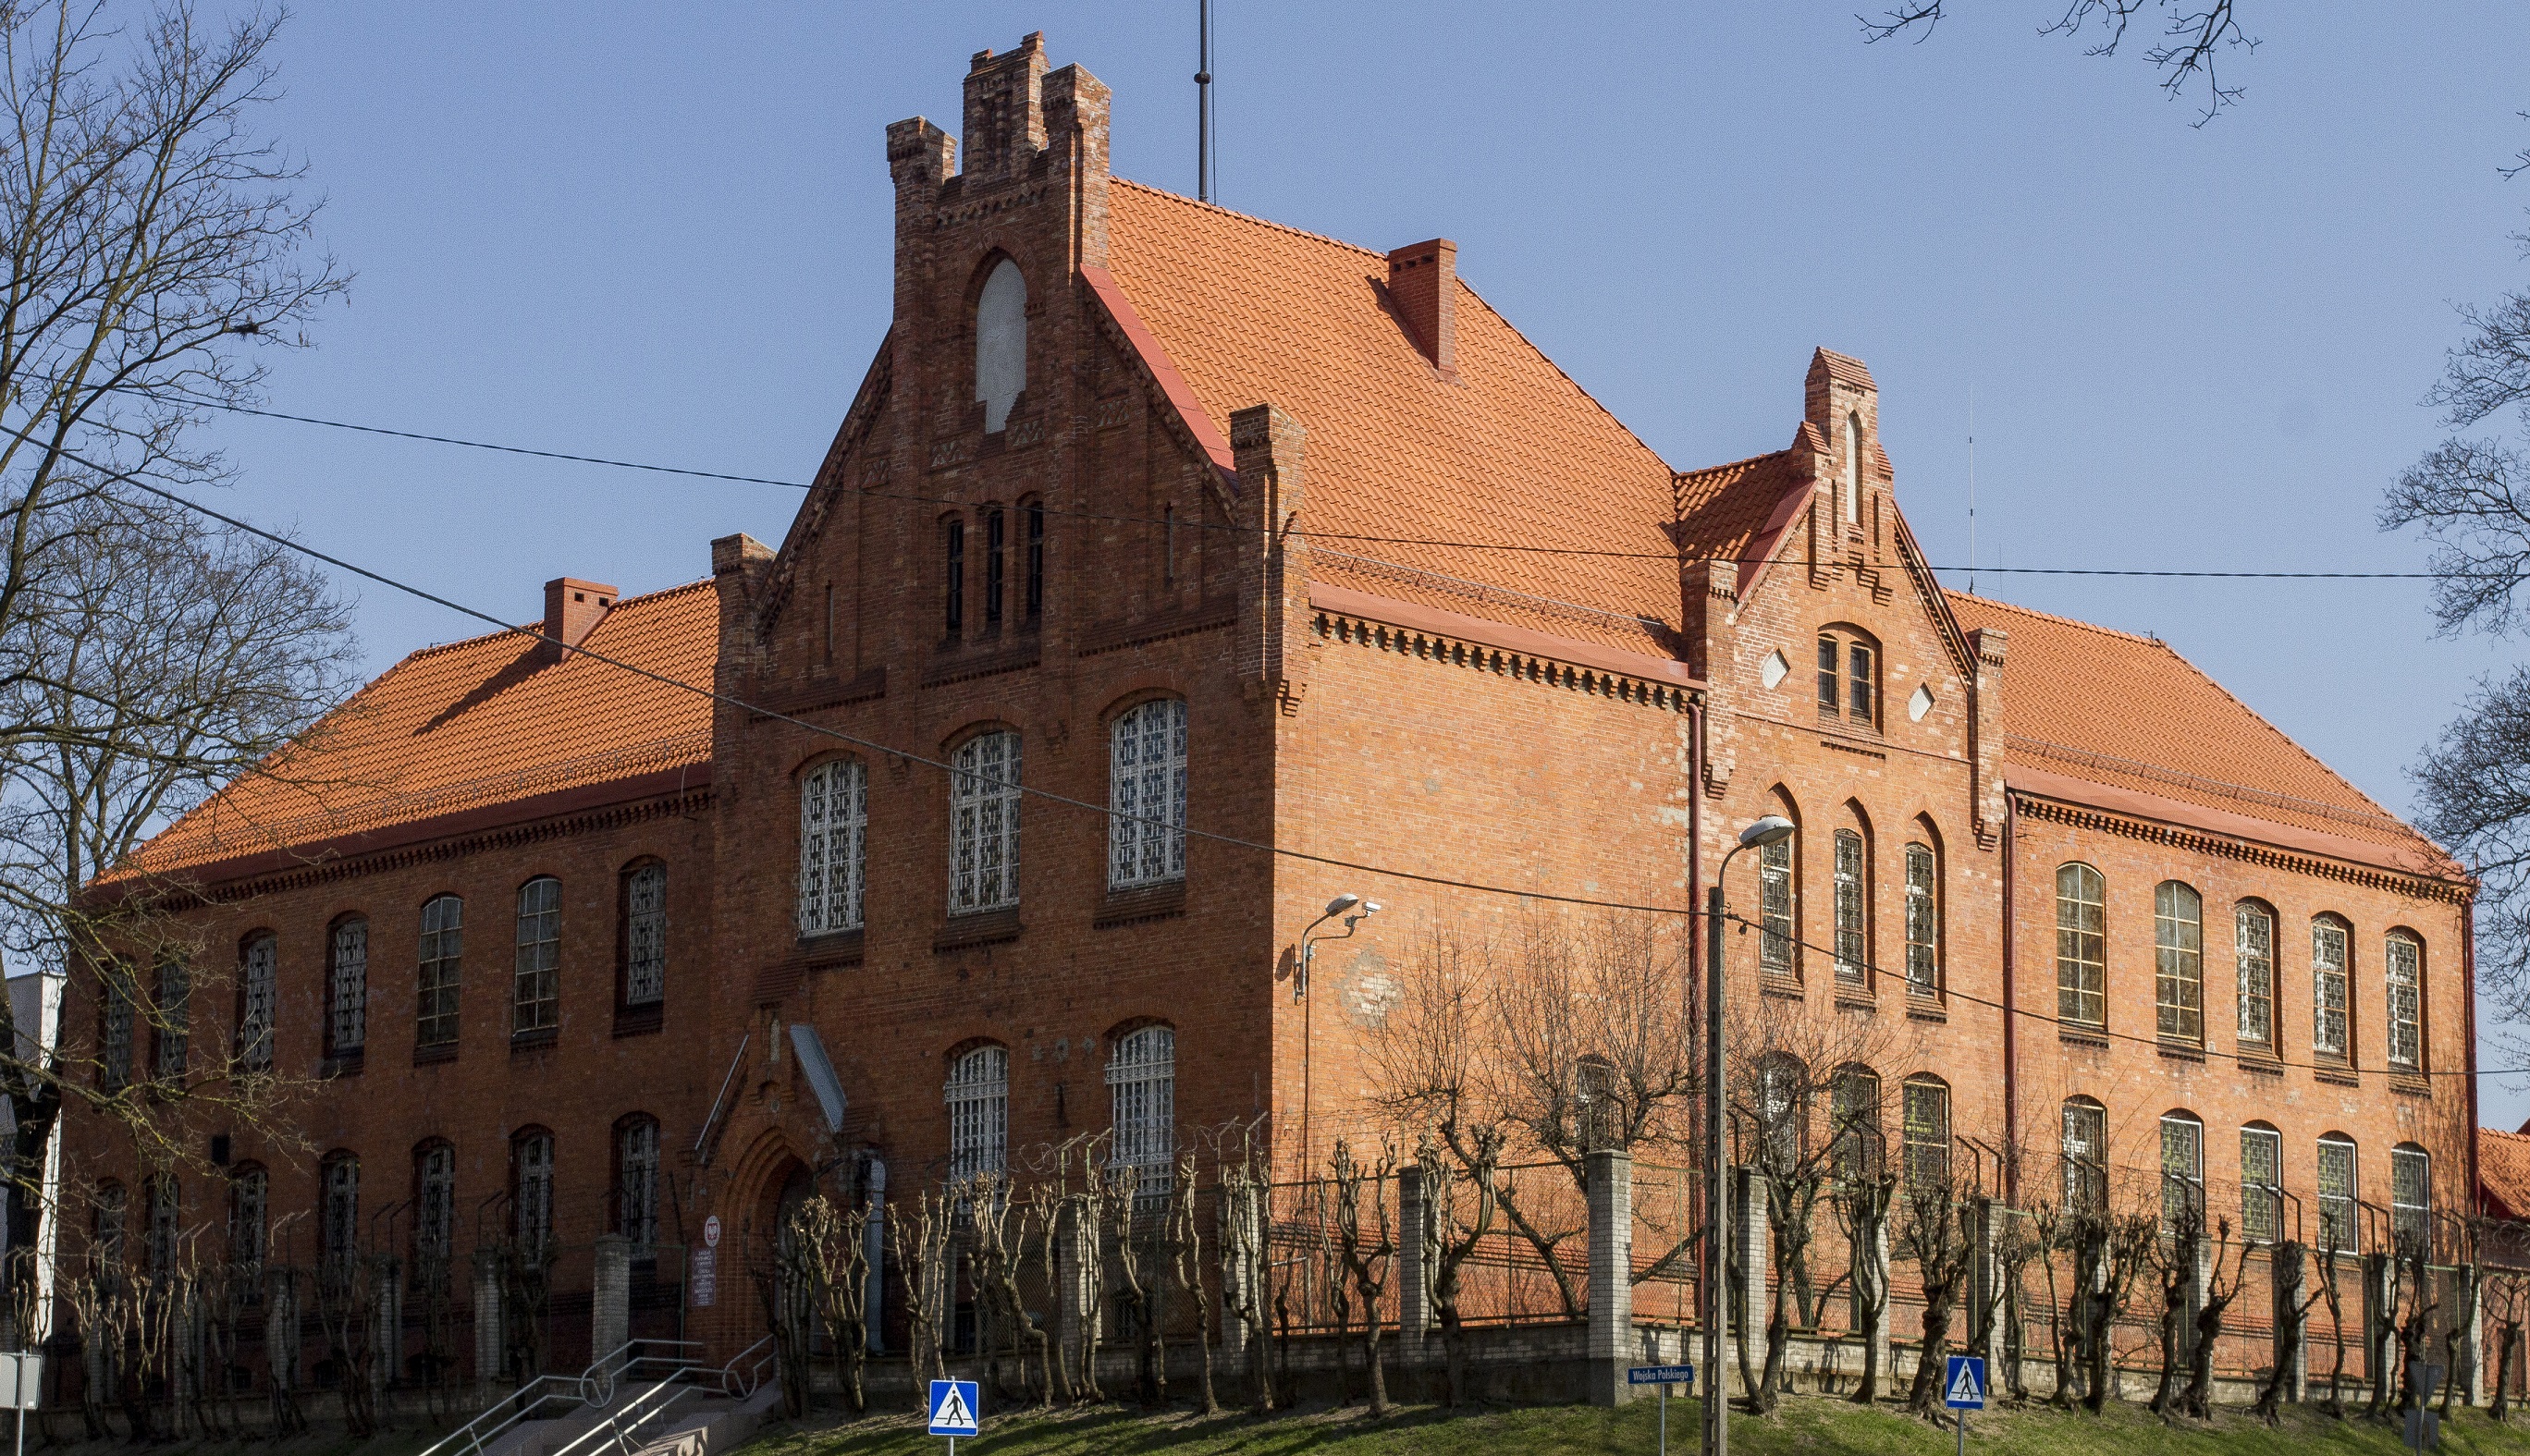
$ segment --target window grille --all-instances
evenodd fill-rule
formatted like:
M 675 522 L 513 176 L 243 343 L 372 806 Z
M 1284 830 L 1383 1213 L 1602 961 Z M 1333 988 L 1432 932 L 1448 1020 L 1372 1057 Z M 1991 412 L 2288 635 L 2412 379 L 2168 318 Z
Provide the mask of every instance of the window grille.
M 2273 1043 L 2274 975 L 2273 952 L 2274 918 L 2261 906 L 2244 902 L 2235 909 L 2235 955 L 2237 968 L 2238 1037 L 2243 1044 L 2272 1047 Z
M 1881 1164 L 1882 1135 L 1880 1124 L 1881 1080 L 1867 1068 L 1847 1067 L 1837 1078 L 1834 1087 L 1832 1108 L 1836 1124 L 1837 1154 L 1836 1160 L 1839 1176 L 1854 1181 L 1875 1174 Z
M 1905 884 L 1906 980 L 1911 993 L 1932 997 L 1939 992 L 1938 943 L 1939 919 L 1936 880 L 1936 857 L 1929 846 L 1911 842 L 1905 849 Z
M 522 886 L 519 895 L 514 981 L 514 1034 L 547 1030 L 559 1025 L 559 928 L 560 881 L 551 877 L 538 877 Z
M 2203 1011 L 2201 899 L 2195 890 L 2173 880 L 2157 886 L 2155 897 L 2157 1030 L 2161 1036 L 2201 1046 L 2204 1038 Z
M 2202 1123 L 2190 1115 L 2167 1114 L 2161 1120 L 2162 1218 L 2164 1230 L 2174 1231 L 2184 1228 L 2197 1233 L 2205 1232 L 2203 1193 Z
M 456 895 L 441 895 L 427 902 L 422 909 L 419 953 L 419 1001 L 416 1023 L 416 1045 L 422 1048 L 452 1047 L 458 1040 L 463 927 L 463 900 Z
M 2421 947 L 2418 942 L 2402 933 L 2388 937 L 2385 947 L 2388 1007 L 2386 1050 L 2391 1066 L 2413 1070 L 2421 1067 Z
M 155 1075 L 164 1080 L 182 1080 L 189 1066 L 190 968 L 180 960 L 170 960 L 159 965 L 156 1002 L 155 1052 Z
M 1168 1027 L 1154 1026 L 1134 1031 L 1117 1041 L 1106 1071 L 1113 1104 L 1114 1164 L 1134 1171 L 1137 1193 L 1146 1197 L 1164 1193 L 1172 1186 L 1174 1169 L 1174 1031 Z
M 1006 1165 L 1009 1052 L 1001 1047 L 981 1047 L 962 1054 L 953 1065 L 944 1091 L 950 1125 L 950 1179 L 961 1182 L 981 1175 L 1002 1173 Z
M 333 931 L 330 949 L 328 1050 L 332 1056 L 358 1055 L 364 1048 L 365 1025 L 366 957 L 368 942 L 368 925 L 365 918 L 356 917 L 340 923 Z
M 514 1234 L 522 1248 L 532 1251 L 545 1247 L 553 1237 L 554 1138 L 550 1133 L 538 1131 L 521 1134 L 513 1140 L 514 1177 Z
M 1767 1055 L 1758 1067 L 1758 1104 L 1762 1154 L 1771 1171 L 1788 1173 L 1800 1169 L 1806 1153 L 1807 1109 L 1805 1069 L 1799 1059 L 1786 1052 Z M 1616 1145 L 1612 1137 L 1606 1145 Z
M 1859 985 L 1867 980 L 1865 854 L 1862 836 L 1850 831 L 1838 831 L 1834 836 L 1836 971 L 1839 981 Z
M 2358 1248 L 2356 1209 L 2359 1192 L 2356 1144 L 2349 1140 L 2330 1135 L 2319 1140 L 2317 1147 L 2317 1184 L 2319 1200 L 2321 1247 L 2342 1252 L 2354 1252 Z
M 245 945 L 240 969 L 242 1012 L 238 1040 L 240 1063 L 246 1071 L 269 1071 L 272 1064 L 277 970 L 277 937 L 268 933 L 254 936 Z
M 1792 836 L 1760 848 L 1761 952 L 1761 965 L 1767 970 L 1789 975 L 1794 967 L 1794 901 L 1792 878 Z
M 627 1005 L 652 1005 L 663 1000 L 666 964 L 666 867 L 653 862 L 633 869 L 627 879 L 625 996 Z
M 162 1173 L 149 1179 L 146 1188 L 148 1223 L 146 1253 L 149 1270 L 164 1276 L 174 1271 L 178 1250 L 180 1227 L 180 1191 L 174 1175 Z
M 855 760 L 836 760 L 818 766 L 802 778 L 800 795 L 798 928 L 802 938 L 845 932 L 862 927 L 866 811 L 866 773 L 864 765 Z
M 1937 1079 L 1919 1076 L 1902 1084 L 1902 1113 L 1904 1144 L 1903 1175 L 1909 1188 L 1927 1193 L 1947 1186 L 1949 1178 L 1950 1111 L 1947 1085 Z
M 2420 1147 L 2393 1148 L 2391 1157 L 2392 1184 L 2392 1219 L 2393 1235 L 2403 1241 L 2410 1241 L 2422 1251 L 2430 1253 L 2432 1213 L 2430 1184 L 2431 1164 L 2430 1155 Z
M 2057 873 L 2059 1013 L 2062 1020 L 2094 1026 L 2105 1025 L 2105 881 L 2098 871 L 2083 863 L 2062 865 Z
M 261 1167 L 246 1167 L 232 1173 L 229 1229 L 230 1258 L 244 1271 L 259 1270 L 267 1252 L 268 1174 Z
M 416 1173 L 416 1201 L 413 1216 L 414 1253 L 420 1261 L 436 1263 L 444 1271 L 453 1255 L 456 1223 L 453 1148 L 440 1142 L 424 1148 L 418 1156 Z
M 1020 741 L 1017 731 L 996 730 L 978 734 L 961 746 L 953 756 L 950 913 L 961 914 L 1004 908 L 1018 903 Z
M 128 968 L 112 962 L 101 970 L 100 1081 L 102 1090 L 110 1094 L 123 1090 L 131 1082 L 136 1006 Z
M 638 1249 L 646 1252 L 657 1243 L 659 1157 L 659 1123 L 645 1115 L 627 1122 L 618 1133 L 618 1231 Z
M 2105 1212 L 2107 1185 L 2105 1108 L 2095 1101 L 2078 1097 L 2064 1102 L 2062 1112 L 2062 1177 L 2063 1208 L 2068 1213 L 2095 1215 Z
M 2244 1241 L 2274 1243 L 2282 1237 L 2281 1134 L 2272 1128 L 2252 1126 L 2241 1129 L 2240 1151 L 2241 1182 L 2241 1230 Z
M 2347 935 L 2344 927 L 2333 921 L 2321 920 L 2313 923 L 2314 1018 L 2314 1052 L 2337 1059 L 2349 1059 Z
M 359 1215 L 359 1167 L 358 1158 L 340 1154 L 322 1164 L 322 1250 L 328 1272 L 341 1276 L 351 1272 L 358 1253 Z
M 1187 709 L 1183 699 L 1166 698 L 1146 702 L 1119 716 L 1111 728 L 1111 889 L 1125 889 L 1184 879 L 1184 839 L 1187 777 Z

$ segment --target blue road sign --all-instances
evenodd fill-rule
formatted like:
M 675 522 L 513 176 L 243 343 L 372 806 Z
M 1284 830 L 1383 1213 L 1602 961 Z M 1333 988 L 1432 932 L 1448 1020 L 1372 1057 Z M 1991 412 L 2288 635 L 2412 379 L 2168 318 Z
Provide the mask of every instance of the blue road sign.
M 929 1434 L 946 1436 L 974 1435 L 979 1431 L 980 1408 L 977 1383 L 969 1380 L 936 1379 L 929 1382 Z
M 1628 1382 L 1635 1385 L 1652 1384 L 1678 1384 L 1692 1385 L 1694 1377 L 1694 1367 L 1690 1364 L 1632 1367 L 1627 1370 Z
M 1961 1410 L 1980 1410 L 1986 1408 L 1986 1374 L 1985 1361 L 1979 1357 L 1952 1355 L 1948 1358 L 1945 1379 L 1945 1403 L 1948 1408 Z

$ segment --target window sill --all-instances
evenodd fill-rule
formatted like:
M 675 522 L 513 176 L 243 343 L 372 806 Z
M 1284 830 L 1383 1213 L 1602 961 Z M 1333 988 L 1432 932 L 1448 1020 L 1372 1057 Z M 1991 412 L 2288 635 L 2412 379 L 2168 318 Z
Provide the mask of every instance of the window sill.
M 2262 1075 L 2281 1077 L 2285 1069 L 2282 1061 L 2263 1052 L 2252 1051 L 2240 1052 L 2235 1059 L 2242 1070 Z
M 1122 890 L 1110 889 L 1092 922 L 1093 929 L 1104 929 L 1182 916 L 1185 913 L 1186 893 L 1185 881 L 1182 880 L 1139 886 Z
M 1022 931 L 1018 907 L 1015 905 L 1003 909 L 952 917 L 934 937 L 934 950 L 939 952 L 1017 940 Z
M 1906 1016 L 1913 1020 L 1936 1023 L 1948 1023 L 1947 1008 L 1935 998 L 1918 994 L 1909 996 L 1905 1008 Z
M 853 929 L 798 939 L 798 954 L 794 959 L 798 969 L 803 972 L 856 965 L 862 961 L 864 950 L 864 929 Z
M 2360 1085 L 2360 1079 L 2353 1067 L 2322 1064 L 2314 1067 L 2313 1073 L 2315 1080 L 2334 1085 L 2356 1087 Z
M 1867 992 L 1857 990 L 1841 988 L 1834 998 L 1834 1005 L 1841 1010 L 1853 1010 L 1876 1012 L 1879 1004 L 1876 998 Z
M 614 1017 L 613 1034 L 616 1038 L 654 1034 L 664 1030 L 664 1003 L 655 1001 L 636 1006 L 618 1006 Z
M 2207 1059 L 2207 1052 L 2200 1044 L 2169 1040 L 2163 1040 L 2157 1043 L 2158 1053 L 2167 1058 L 2203 1064 Z
M 1805 986 L 1797 976 L 1785 972 L 1760 970 L 1759 988 L 1762 995 L 1797 1000 L 1805 998 Z
M 2104 1028 L 2094 1028 L 2059 1023 L 2060 1041 L 2067 1044 L 2105 1050 L 2111 1045 Z
M 326 1057 L 320 1064 L 319 1077 L 326 1078 L 358 1074 L 363 1069 L 364 1052 L 354 1052 Z
M 458 1057 L 459 1048 L 457 1043 L 452 1042 L 430 1046 L 417 1046 L 413 1052 L 412 1064 L 416 1066 L 430 1065 L 456 1061 Z
M 510 1044 L 513 1053 L 545 1049 L 554 1046 L 558 1039 L 558 1027 L 549 1027 L 513 1033 Z
M 2389 1085 L 2393 1092 L 2430 1098 L 2432 1094 L 2430 1079 L 2422 1073 L 2409 1071 L 2392 1071 L 2389 1077 Z

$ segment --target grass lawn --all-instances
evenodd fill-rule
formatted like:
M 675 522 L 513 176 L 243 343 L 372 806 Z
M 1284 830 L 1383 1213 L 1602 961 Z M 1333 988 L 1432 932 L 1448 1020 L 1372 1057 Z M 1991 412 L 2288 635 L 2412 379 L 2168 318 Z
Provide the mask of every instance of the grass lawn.
M 1498 1408 L 1454 1417 L 1432 1407 L 1406 1407 L 1380 1423 L 1352 1410 L 1307 1409 L 1263 1420 L 1242 1416 L 1147 1415 L 1114 1406 L 1051 1415 L 1018 1414 L 988 1420 L 982 1436 L 961 1440 L 960 1456 L 1088 1456 L 1092 1453 L 1168 1452 L 1195 1456 L 1390 1456 L 1394 1453 L 1515 1452 L 1520 1456 L 1575 1456 L 1655 1451 L 1655 1402 L 1645 1400 L 1622 1411 L 1568 1407 Z M 2289 1406 L 2277 1429 L 2229 1413 L 2211 1423 L 2166 1424 L 2137 1405 L 2113 1408 L 2098 1418 L 2038 1408 L 1981 1413 L 1970 1420 L 1968 1449 L 2055 1456 L 2396 1456 L 2404 1449 L 2396 1424 L 2336 1421 Z M 1866 1410 L 1830 1398 L 1789 1396 L 1770 1419 L 1733 1415 L 1732 1456 L 1951 1456 L 1955 1434 L 1885 1409 Z M 926 1435 L 918 1418 L 878 1416 L 839 1426 L 821 1412 L 810 1424 L 777 1425 L 744 1449 L 747 1456 L 865 1456 L 945 1450 L 946 1441 Z M 2457 1411 L 2443 1430 L 2446 1456 L 2530 1456 L 2530 1410 L 2499 1428 L 2481 1411 Z M 1674 1398 L 1668 1411 L 1671 1451 L 1691 1454 L 1696 1446 L 1695 1403 Z

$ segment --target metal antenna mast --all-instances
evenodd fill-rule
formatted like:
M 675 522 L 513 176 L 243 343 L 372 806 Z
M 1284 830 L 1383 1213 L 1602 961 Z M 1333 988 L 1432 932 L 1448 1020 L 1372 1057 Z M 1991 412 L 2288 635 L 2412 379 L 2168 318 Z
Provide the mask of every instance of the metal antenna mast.
M 1212 201 L 1212 95 L 1211 90 L 1212 0 L 1199 0 L 1199 68 L 1193 79 L 1198 86 L 1198 199 L 1207 202 Z
M 1968 590 L 1970 595 L 1975 595 L 1975 569 L 1977 559 L 1976 506 L 1974 457 L 1974 394 L 1971 386 L 1968 410 L 1967 468 L 1968 524 L 1970 537 Z

